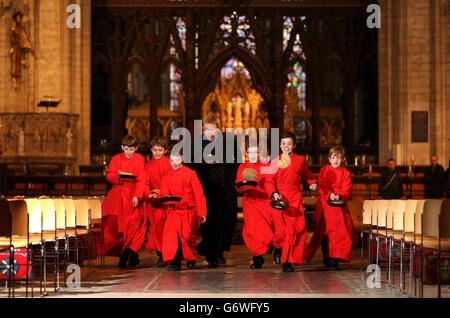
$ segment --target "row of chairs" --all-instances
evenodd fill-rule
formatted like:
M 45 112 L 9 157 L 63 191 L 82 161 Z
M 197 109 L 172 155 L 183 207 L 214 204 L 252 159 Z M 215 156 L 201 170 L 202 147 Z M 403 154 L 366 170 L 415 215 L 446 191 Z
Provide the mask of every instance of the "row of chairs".
M 405 294 L 406 278 L 404 271 L 404 262 L 409 264 L 409 295 L 412 296 L 412 279 L 414 275 L 414 296 L 417 296 L 417 285 L 415 272 L 416 266 L 416 256 L 420 256 L 419 275 L 419 297 L 423 297 L 423 279 L 424 249 L 437 250 L 438 260 L 437 272 L 438 290 L 438 297 L 441 297 L 440 264 L 441 251 L 450 251 L 450 200 L 428 199 L 424 200 L 364 200 L 362 211 L 362 227 L 361 236 L 363 243 L 366 236 L 368 240 L 368 257 L 369 263 L 380 265 L 381 255 L 385 255 L 384 259 L 387 263 L 386 280 L 388 286 L 395 288 L 395 272 L 393 252 L 396 246 L 400 246 L 399 277 L 399 291 Z M 361 269 L 364 270 L 364 243 L 361 247 Z M 372 256 L 372 243 L 376 244 L 376 253 Z M 382 248 L 384 244 L 384 254 Z
M 16 197 L 11 199 L 0 199 L 0 250 L 9 250 L 8 293 L 8 297 L 14 297 L 16 281 L 14 267 L 17 262 L 13 253 L 18 249 L 26 249 L 27 260 L 25 264 L 26 268 L 25 285 L 25 297 L 28 297 L 29 279 L 28 273 L 31 266 L 31 297 L 34 297 L 34 275 L 39 274 L 40 298 L 47 295 L 47 284 L 48 260 L 53 261 L 54 292 L 60 290 L 60 267 L 63 263 L 65 270 L 71 260 L 78 265 L 80 261 L 80 248 L 86 249 L 87 266 L 89 271 L 93 257 L 93 248 L 96 248 L 94 233 L 100 233 L 101 264 L 102 268 L 104 263 L 103 252 L 103 240 L 102 212 L 101 205 L 104 198 L 89 198 L 85 197 L 75 198 L 70 197 L 54 198 L 45 197 L 35 198 Z M 87 242 L 86 246 L 79 243 L 84 242 L 83 237 L 85 237 Z M 32 271 L 37 268 L 39 269 L 38 273 Z M 67 273 L 64 269 L 64 280 Z

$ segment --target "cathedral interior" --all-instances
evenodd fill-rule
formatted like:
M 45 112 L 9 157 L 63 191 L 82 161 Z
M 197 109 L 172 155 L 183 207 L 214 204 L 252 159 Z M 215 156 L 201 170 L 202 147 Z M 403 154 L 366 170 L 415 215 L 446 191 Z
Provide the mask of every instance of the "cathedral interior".
M 153 136 L 162 135 L 169 138 L 173 129 L 179 127 L 192 128 L 193 122 L 211 113 L 218 117 L 222 128 L 277 128 L 294 132 L 299 146 L 296 151 L 307 156 L 309 165 L 325 164 L 327 151 L 331 145 L 343 145 L 347 148 L 349 165 L 382 165 L 392 156 L 401 165 L 428 165 L 430 155 L 437 154 L 445 166 L 450 153 L 448 121 L 450 115 L 448 92 L 448 2 L 440 0 L 427 5 L 379 1 L 380 19 L 386 28 L 368 27 L 370 13 L 366 9 L 371 1 L 276 1 L 262 0 L 228 1 L 216 0 L 194 1 L 78 1 L 78 11 L 66 10 L 70 2 L 11 0 L 2 2 L 0 17 L 2 40 L 0 44 L 0 82 L 0 158 L 10 172 L 30 174 L 44 172 L 79 175 L 79 166 L 104 165 L 119 149 L 121 138 L 127 133 L 137 135 L 143 153 L 150 154 L 146 145 Z M 11 33 L 16 32 L 20 49 L 12 53 Z M 22 12 L 17 23 L 16 12 Z
M 67 0 L 0 0 L 0 183 L 2 196 L 105 196 L 111 187 L 104 175 L 112 157 L 121 152 L 122 137 L 132 133 L 139 141 L 139 152 L 149 159 L 151 154 L 149 144 L 153 136 L 164 136 L 169 140 L 174 129 L 184 127 L 193 130 L 194 122 L 212 114 L 218 118 L 222 132 L 229 128 L 276 128 L 294 133 L 297 145 L 295 152 L 305 156 L 307 165 L 316 176 L 324 165 L 328 164 L 328 152 L 331 146 L 342 145 L 346 150 L 345 167 L 352 173 L 353 200 L 361 202 L 377 197 L 381 173 L 386 168 L 389 157 L 395 159 L 403 182 L 406 199 L 424 199 L 424 174 L 433 155 L 445 169 L 450 168 L 450 0 Z M 303 188 L 305 210 L 312 212 L 318 196 Z

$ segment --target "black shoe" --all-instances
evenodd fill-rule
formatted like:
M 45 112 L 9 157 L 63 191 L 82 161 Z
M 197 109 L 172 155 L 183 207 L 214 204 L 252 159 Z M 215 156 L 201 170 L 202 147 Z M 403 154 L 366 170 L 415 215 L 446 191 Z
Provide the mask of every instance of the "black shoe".
M 216 258 L 216 263 L 221 264 L 226 264 L 226 261 L 223 255 L 222 254 Z
M 253 259 L 253 264 L 250 265 L 250 268 L 253 269 L 260 269 L 262 266 L 264 262 L 264 259 L 262 255 L 258 255 L 260 256 L 254 256 Z
M 164 262 L 162 256 L 163 255 L 161 255 L 158 260 L 157 265 L 159 267 L 163 267 L 167 265 L 168 264 Z
M 339 271 L 339 259 L 335 258 L 330 258 L 330 263 L 329 270 L 332 271 Z
M 274 260 L 276 264 L 281 264 L 282 249 L 280 248 L 275 248 L 273 256 Z
M 327 268 L 330 268 L 331 264 L 330 258 L 328 256 L 324 256 L 323 259 L 324 266 Z
M 215 262 L 208 262 L 208 267 L 211 268 L 216 268 L 220 266 Z
M 266 253 L 268 254 L 272 254 L 272 253 L 274 249 L 274 245 L 272 243 Z
M 194 260 L 192 261 L 187 261 L 186 264 L 189 269 L 193 269 L 195 267 L 196 261 Z
M 135 266 L 139 264 L 139 258 L 138 253 L 130 249 L 129 250 L 129 260 L 128 265 L 133 266 Z
M 181 265 L 179 264 L 173 264 L 173 263 L 168 267 L 168 271 L 181 271 Z
M 129 249 L 125 249 L 120 257 L 118 267 L 122 268 L 126 268 L 128 262 L 129 256 Z
M 294 270 L 291 266 L 291 263 L 284 263 L 282 264 L 283 272 L 294 272 Z

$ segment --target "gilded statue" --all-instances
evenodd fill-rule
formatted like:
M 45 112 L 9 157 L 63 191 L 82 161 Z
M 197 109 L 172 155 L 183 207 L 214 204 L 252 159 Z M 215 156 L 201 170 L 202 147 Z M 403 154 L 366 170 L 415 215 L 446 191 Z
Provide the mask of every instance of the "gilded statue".
M 10 52 L 11 56 L 11 74 L 13 78 L 13 83 L 15 88 L 20 88 L 21 69 L 21 65 L 27 64 L 24 57 L 26 51 L 31 49 L 31 45 L 29 41 L 28 37 L 24 30 L 23 25 L 23 13 L 20 11 L 13 13 L 13 21 L 9 35 L 11 44 Z

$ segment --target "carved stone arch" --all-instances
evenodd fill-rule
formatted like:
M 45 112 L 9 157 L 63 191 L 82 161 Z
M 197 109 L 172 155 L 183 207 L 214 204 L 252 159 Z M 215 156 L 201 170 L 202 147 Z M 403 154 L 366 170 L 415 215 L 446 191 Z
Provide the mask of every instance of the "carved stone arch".
M 145 74 L 148 78 L 147 69 L 145 63 L 141 57 L 137 55 L 133 55 L 135 56 L 130 57 L 127 62 L 124 70 L 126 75 L 130 72 L 135 64 L 139 64 L 140 65 L 142 70 L 147 73 Z
M 183 75 L 183 69 L 181 64 L 180 61 L 173 56 L 170 56 L 163 59 L 160 69 L 161 71 L 161 73 L 171 64 L 175 65 L 181 72 Z
M 213 57 L 212 56 L 205 65 L 203 74 L 198 77 L 199 81 L 198 86 L 200 90 L 199 95 L 201 102 L 205 99 L 209 92 L 214 89 L 214 83 L 211 79 L 215 73 L 219 72 L 226 63 L 232 57 L 239 59 L 249 71 L 252 77 L 254 87 L 261 95 L 265 99 L 269 99 L 271 91 L 267 89 L 271 87 L 271 80 L 268 76 L 269 72 L 265 68 L 261 61 L 257 58 L 248 50 L 239 46 L 229 46 L 217 52 Z M 262 90 L 261 86 L 267 88 Z

